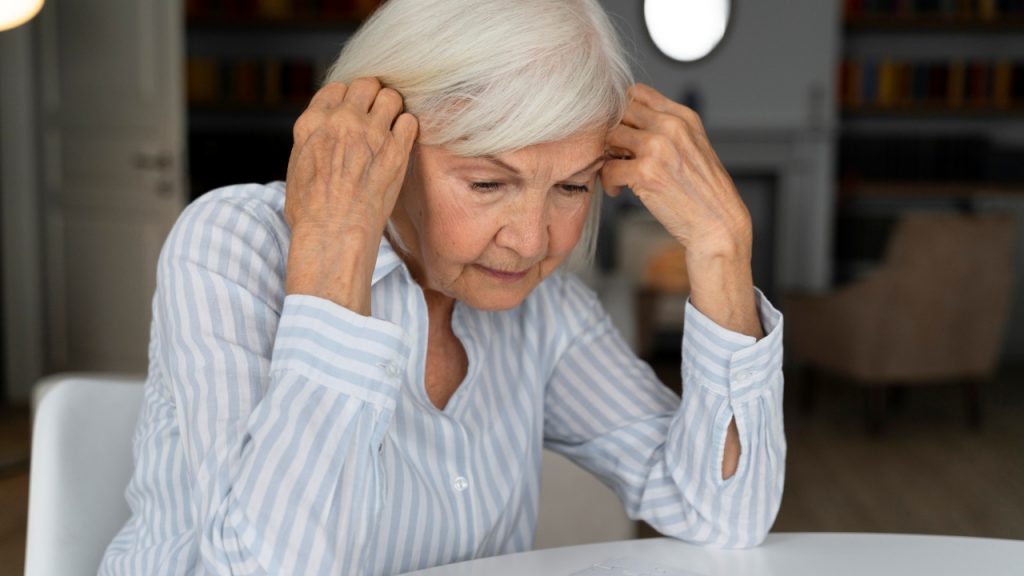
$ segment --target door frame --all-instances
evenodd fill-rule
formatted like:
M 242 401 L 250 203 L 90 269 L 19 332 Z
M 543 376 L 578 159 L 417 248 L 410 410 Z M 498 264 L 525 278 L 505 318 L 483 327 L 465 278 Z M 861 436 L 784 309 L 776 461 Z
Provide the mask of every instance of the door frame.
M 0 276 L 4 324 L 2 336 L 5 393 L 8 402 L 25 403 L 29 400 L 33 384 L 42 376 L 44 363 L 43 328 L 45 324 L 41 264 L 41 219 L 38 141 L 37 72 L 39 61 L 37 47 L 37 18 L 21 27 L 0 34 L 0 76 L 6 80 L 0 84 L 0 212 L 0 247 L 2 251 Z

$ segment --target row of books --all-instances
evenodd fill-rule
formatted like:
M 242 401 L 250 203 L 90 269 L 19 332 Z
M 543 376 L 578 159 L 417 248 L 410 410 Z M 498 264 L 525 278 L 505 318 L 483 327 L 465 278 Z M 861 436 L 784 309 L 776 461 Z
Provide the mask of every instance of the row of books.
M 984 135 L 935 135 L 921 136 L 901 134 L 845 134 L 839 140 L 838 170 L 841 180 L 847 182 L 867 181 L 968 182 L 1024 183 L 1024 148 L 994 143 Z
M 311 19 L 324 17 L 342 19 L 361 20 L 368 16 L 379 4 L 381 0 L 186 0 L 186 16 L 191 21 L 201 21 L 205 19 L 272 20 L 295 18 Z
M 892 17 L 897 18 L 938 17 L 973 19 L 996 19 L 1002 16 L 1024 16 L 1024 0 L 843 0 L 844 15 L 848 20 L 864 17 Z
M 1005 59 L 996 61 L 959 59 L 950 61 L 907 61 L 888 58 L 879 60 L 846 58 L 841 63 L 838 81 L 838 97 L 843 108 L 937 106 L 953 108 L 980 107 L 1005 108 L 1024 105 L 1024 62 Z
M 321 60 L 286 60 L 271 58 L 260 60 L 248 59 L 228 60 L 200 57 L 190 57 L 187 62 L 187 100 L 190 105 L 268 107 L 283 105 L 305 104 L 317 90 L 326 73 L 328 62 Z

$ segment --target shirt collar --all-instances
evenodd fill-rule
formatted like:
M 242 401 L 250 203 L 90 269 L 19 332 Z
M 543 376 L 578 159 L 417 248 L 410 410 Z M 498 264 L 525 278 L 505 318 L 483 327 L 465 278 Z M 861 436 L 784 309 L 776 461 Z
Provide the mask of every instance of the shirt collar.
M 382 236 L 375 267 L 372 278 L 371 285 L 375 285 L 385 277 L 398 268 L 405 265 L 386 237 Z

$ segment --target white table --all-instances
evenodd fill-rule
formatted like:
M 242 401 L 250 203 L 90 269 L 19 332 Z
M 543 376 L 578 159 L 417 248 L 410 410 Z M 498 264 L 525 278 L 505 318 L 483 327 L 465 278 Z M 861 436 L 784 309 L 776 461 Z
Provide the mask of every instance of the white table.
M 823 576 L 1024 576 L 1024 541 L 924 535 L 817 533 L 773 533 L 760 547 L 744 550 L 721 550 L 694 546 L 666 538 L 624 541 L 542 550 L 463 562 L 411 573 L 420 576 L 464 576 L 475 575 L 498 576 L 566 576 L 608 559 L 625 556 L 639 558 L 706 576 Z

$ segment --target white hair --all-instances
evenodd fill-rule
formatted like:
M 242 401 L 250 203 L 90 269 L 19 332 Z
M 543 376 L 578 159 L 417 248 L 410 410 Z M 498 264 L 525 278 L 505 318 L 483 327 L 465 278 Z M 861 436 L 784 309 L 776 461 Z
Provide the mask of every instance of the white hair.
M 348 83 L 362 76 L 376 76 L 382 84 L 401 92 L 407 110 L 417 117 L 421 126 L 420 143 L 438 145 L 462 156 L 496 155 L 536 144 L 559 140 L 599 127 L 612 128 L 621 118 L 627 104 L 627 90 L 634 81 L 628 61 L 614 27 L 596 0 L 390 0 L 374 13 L 351 38 L 328 72 L 325 81 Z M 569 266 L 591 263 L 595 251 L 602 193 L 597 189 L 591 201 L 591 206 L 580 240 L 570 260 Z M 398 239 L 389 223 L 389 236 Z

